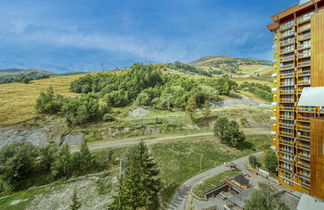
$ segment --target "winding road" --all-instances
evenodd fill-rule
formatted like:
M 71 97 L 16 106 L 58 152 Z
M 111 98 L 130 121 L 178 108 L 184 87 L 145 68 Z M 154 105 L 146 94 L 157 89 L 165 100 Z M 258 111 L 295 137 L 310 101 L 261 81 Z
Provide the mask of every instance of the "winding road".
M 191 209 L 186 205 L 188 205 L 188 201 L 190 193 L 192 187 L 209 178 L 210 178 L 227 170 L 229 170 L 229 168 L 223 165 L 216 167 L 207 171 L 197 175 L 188 180 L 184 183 L 178 187 L 177 191 L 173 197 L 168 209 L 171 210 L 182 210 Z M 238 159 L 233 161 L 231 161 L 238 165 L 238 169 L 244 167 L 247 162 L 250 155 Z M 264 152 L 260 152 L 253 154 L 257 157 L 261 156 Z

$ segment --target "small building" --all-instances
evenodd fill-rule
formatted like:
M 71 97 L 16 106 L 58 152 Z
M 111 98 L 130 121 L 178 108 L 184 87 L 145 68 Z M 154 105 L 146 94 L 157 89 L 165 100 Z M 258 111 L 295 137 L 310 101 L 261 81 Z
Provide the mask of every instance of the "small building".
M 237 175 L 239 176 L 235 176 L 233 180 L 234 184 L 235 184 L 240 187 L 240 188 L 245 189 L 249 188 L 249 180 L 247 179 L 242 175 Z

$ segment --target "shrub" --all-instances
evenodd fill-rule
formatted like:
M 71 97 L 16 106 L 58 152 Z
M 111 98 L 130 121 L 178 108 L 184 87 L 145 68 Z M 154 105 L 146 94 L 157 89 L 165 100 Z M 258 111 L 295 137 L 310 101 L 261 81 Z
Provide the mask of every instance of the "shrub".
M 54 93 L 53 87 L 52 89 L 51 85 L 46 92 L 41 92 L 36 102 L 35 109 L 40 113 L 52 114 L 61 111 L 63 104 L 64 100 L 63 96 Z
M 265 158 L 265 166 L 269 171 L 271 173 L 276 174 L 277 172 L 277 159 L 275 153 L 276 152 L 271 151 L 269 152 L 267 152 Z
M 63 106 L 63 110 L 65 113 L 68 122 L 74 125 L 78 125 L 87 123 L 95 121 L 101 119 L 103 114 L 99 104 L 99 100 L 97 96 L 93 94 L 88 94 L 86 95 L 82 95 L 78 97 L 71 98 L 65 102 Z
M 34 169 L 34 163 L 38 154 L 38 150 L 35 146 L 28 142 L 17 142 L 3 147 L 0 151 L 0 171 L 1 177 L 9 186 L 9 191 L 16 191 L 24 188 L 27 186 L 27 182 Z
M 249 156 L 249 163 L 252 167 L 256 168 L 260 167 L 260 163 L 259 163 L 254 155 L 250 155 L 252 156 Z
M 234 147 L 238 146 L 241 142 L 245 140 L 245 136 L 244 133 L 239 130 L 239 125 L 234 121 L 230 121 L 225 117 L 221 117 L 217 119 L 214 126 L 214 132 L 215 136 L 219 138 L 221 142 L 230 146 Z

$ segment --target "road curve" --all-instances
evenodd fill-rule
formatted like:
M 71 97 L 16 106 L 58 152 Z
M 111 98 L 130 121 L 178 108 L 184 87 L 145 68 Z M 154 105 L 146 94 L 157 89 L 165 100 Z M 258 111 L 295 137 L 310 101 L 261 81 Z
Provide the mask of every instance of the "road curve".
M 229 170 L 229 168 L 223 165 L 214 168 L 197 175 L 191 178 L 181 185 L 179 186 L 170 203 L 168 209 L 171 210 L 186 210 L 189 196 L 192 187 L 201 182 L 205 180 L 223 172 L 227 170 Z M 245 165 L 248 161 L 250 155 L 231 161 L 233 162 L 239 166 Z M 261 156 L 264 152 L 260 152 L 253 154 L 257 157 Z

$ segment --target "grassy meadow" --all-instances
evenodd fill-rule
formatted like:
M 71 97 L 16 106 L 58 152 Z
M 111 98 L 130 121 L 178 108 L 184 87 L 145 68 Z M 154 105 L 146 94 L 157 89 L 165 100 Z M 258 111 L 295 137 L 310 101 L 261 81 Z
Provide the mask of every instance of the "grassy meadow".
M 75 75 L 71 76 L 59 77 L 39 80 L 33 80 L 28 84 L 18 83 L 0 84 L 0 126 L 5 126 L 28 120 L 36 116 L 37 114 L 34 108 L 35 104 L 40 92 L 44 91 L 50 86 L 52 86 L 55 92 L 61 94 L 65 96 L 72 96 L 77 95 L 69 90 L 70 83 L 84 75 Z

